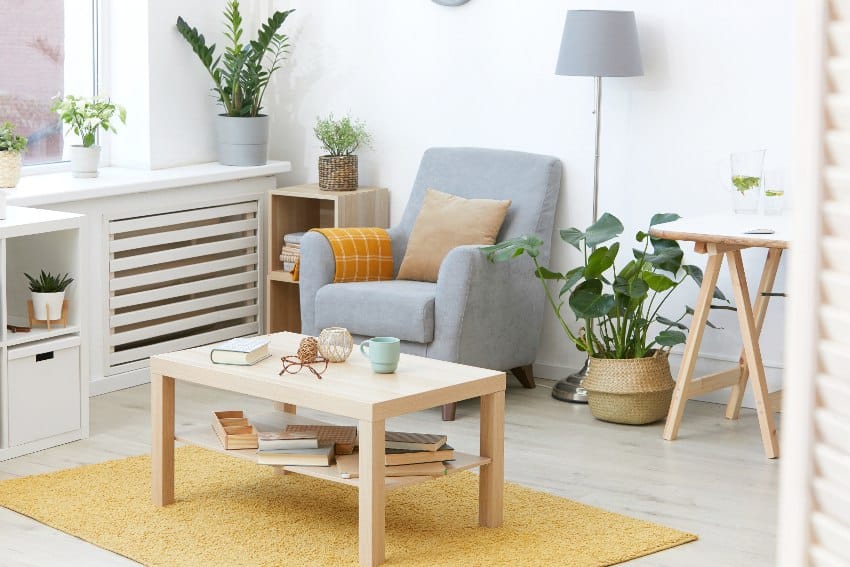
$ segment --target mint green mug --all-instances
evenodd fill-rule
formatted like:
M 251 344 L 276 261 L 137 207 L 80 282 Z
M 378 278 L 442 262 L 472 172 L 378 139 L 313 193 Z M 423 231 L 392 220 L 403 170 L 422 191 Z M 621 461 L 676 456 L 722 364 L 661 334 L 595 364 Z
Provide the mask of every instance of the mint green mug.
M 400 339 L 392 337 L 376 337 L 363 341 L 360 345 L 360 350 L 363 355 L 370 360 L 373 371 L 377 373 L 391 373 L 395 372 L 398 366 L 400 355 Z

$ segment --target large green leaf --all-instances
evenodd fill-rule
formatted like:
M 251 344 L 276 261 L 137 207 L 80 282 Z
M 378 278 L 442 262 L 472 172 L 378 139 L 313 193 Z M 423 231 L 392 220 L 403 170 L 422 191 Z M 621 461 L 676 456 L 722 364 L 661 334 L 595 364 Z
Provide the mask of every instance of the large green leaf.
M 615 242 L 610 248 L 603 246 L 594 250 L 588 258 L 585 270 L 585 277 L 589 279 L 598 278 L 606 271 L 613 266 L 615 260 L 619 250 L 620 244 Z
M 656 336 L 655 341 L 659 345 L 667 347 L 672 347 L 686 342 L 687 336 L 683 332 L 676 330 L 668 330 L 663 331 Z
M 481 250 L 491 262 L 502 262 L 510 260 L 525 253 L 532 257 L 536 257 L 543 242 L 540 238 L 534 235 L 525 235 L 506 240 L 494 245 L 482 247 Z
M 614 238 L 622 233 L 624 229 L 623 224 L 614 216 L 609 213 L 605 213 L 592 225 L 585 231 L 585 239 L 587 247 L 595 247 Z
M 633 249 L 635 258 L 640 259 L 642 255 L 645 261 L 657 268 L 675 274 L 680 268 L 683 256 L 682 250 L 677 247 L 666 247 L 658 248 L 656 247 L 652 253 L 643 254 L 641 250 Z
M 584 266 L 580 266 L 567 272 L 564 277 L 565 282 L 562 287 L 559 293 L 561 297 L 566 293 L 580 280 L 584 277 Z
M 674 327 L 684 331 L 688 331 L 688 327 L 684 324 L 680 322 L 672 320 L 662 316 L 657 316 L 656 321 L 661 324 L 670 327 Z
M 677 286 L 677 282 L 661 274 L 648 271 L 643 271 L 640 276 L 653 291 L 662 292 Z
M 692 265 L 683 265 L 681 266 L 687 275 L 691 277 L 697 285 L 701 287 L 703 282 L 703 272 L 698 266 Z M 723 301 L 730 302 L 719 288 L 715 287 L 713 294 L 713 298 Z
M 569 228 L 567 229 L 560 230 L 560 236 L 563 241 L 573 246 L 578 250 L 581 250 L 581 243 L 585 237 L 585 233 L 576 228 Z
M 654 226 L 660 224 L 671 222 L 680 219 L 680 215 L 673 213 L 660 213 L 653 215 L 650 222 L 650 226 Z
M 564 278 L 564 275 L 558 272 L 552 271 L 545 267 L 541 266 L 536 272 L 536 276 L 541 279 L 548 280 L 559 280 Z
M 635 277 L 631 279 L 626 279 L 621 275 L 616 278 L 613 286 L 614 292 L 631 298 L 641 298 L 645 297 L 648 291 L 649 287 L 646 282 L 639 278 Z
M 620 270 L 618 275 L 628 280 L 633 279 L 637 274 L 640 267 L 638 262 L 634 260 L 631 260 Z
M 591 279 L 585 281 L 578 285 L 569 298 L 569 305 L 578 319 L 592 319 L 601 317 L 606 315 L 614 305 L 615 299 L 613 295 L 603 293 L 603 284 L 601 280 L 595 279 Z

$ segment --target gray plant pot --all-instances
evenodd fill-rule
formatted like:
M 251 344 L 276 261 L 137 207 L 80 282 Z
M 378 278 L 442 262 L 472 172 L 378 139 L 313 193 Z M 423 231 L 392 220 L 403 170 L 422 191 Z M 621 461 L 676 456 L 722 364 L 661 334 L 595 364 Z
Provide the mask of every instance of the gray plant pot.
M 251 166 L 266 165 L 267 157 L 269 126 L 269 117 L 265 115 L 254 117 L 232 117 L 219 114 L 216 118 L 218 160 L 221 164 L 233 166 Z

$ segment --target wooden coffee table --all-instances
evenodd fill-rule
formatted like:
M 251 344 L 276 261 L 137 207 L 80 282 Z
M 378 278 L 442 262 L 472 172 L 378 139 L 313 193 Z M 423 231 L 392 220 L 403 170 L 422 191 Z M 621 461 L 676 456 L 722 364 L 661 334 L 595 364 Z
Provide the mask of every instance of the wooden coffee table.
M 284 405 L 286 411 L 280 413 L 282 423 L 317 423 L 295 415 L 295 407 L 301 406 L 358 420 L 359 450 L 359 479 L 342 479 L 334 467 L 279 466 L 282 471 L 303 474 L 359 487 L 359 559 L 361 565 L 374 566 L 385 562 L 385 491 L 427 481 L 432 477 L 384 477 L 385 419 L 474 397 L 480 397 L 480 456 L 455 452 L 456 460 L 447 464 L 449 473 L 480 466 L 479 497 L 479 525 L 496 528 L 502 523 L 504 476 L 504 398 L 506 383 L 506 373 L 403 354 L 395 374 L 377 374 L 372 372 L 366 359 L 354 351 L 346 363 L 330 364 L 321 381 L 308 371 L 280 376 L 280 356 L 295 353 L 302 336 L 291 332 L 270 335 L 272 357 L 251 367 L 216 365 L 210 362 L 211 345 L 151 357 L 152 467 L 152 500 L 155 505 L 164 506 L 174 502 L 174 439 L 256 461 L 256 449 L 224 451 L 209 425 L 175 435 L 175 379 L 272 400 Z

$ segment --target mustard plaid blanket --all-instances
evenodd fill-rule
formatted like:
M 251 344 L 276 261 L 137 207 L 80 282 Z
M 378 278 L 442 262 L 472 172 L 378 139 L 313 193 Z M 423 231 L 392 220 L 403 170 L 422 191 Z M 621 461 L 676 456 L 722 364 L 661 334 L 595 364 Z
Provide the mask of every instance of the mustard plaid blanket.
M 386 230 L 381 228 L 324 228 L 312 230 L 323 234 L 329 242 L 335 257 L 335 272 L 334 283 L 376 281 L 393 279 L 393 262 L 390 238 Z

